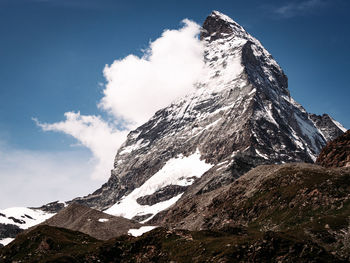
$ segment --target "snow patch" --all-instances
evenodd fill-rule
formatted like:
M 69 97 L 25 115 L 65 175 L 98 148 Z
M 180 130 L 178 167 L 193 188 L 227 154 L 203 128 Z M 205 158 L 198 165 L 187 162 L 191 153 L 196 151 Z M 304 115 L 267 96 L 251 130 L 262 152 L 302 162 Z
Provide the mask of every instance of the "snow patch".
M 231 18 L 224 14 L 218 11 L 213 11 L 212 13 L 219 17 L 223 20 L 230 23 L 235 23 L 234 20 L 231 19 Z
M 268 160 L 269 158 L 267 155 L 262 153 L 256 149 L 255 148 L 255 152 L 260 156 L 263 158 Z
M 2 244 L 4 246 L 8 245 L 8 244 L 14 240 L 14 238 L 5 238 L 0 240 L 0 244 Z
M 302 119 L 296 114 L 294 114 L 295 117 L 298 123 L 302 133 L 310 139 L 312 146 L 313 150 L 315 151 L 319 150 L 318 149 L 315 142 L 315 135 L 319 133 L 315 126 L 310 124 L 313 122 L 308 123 L 308 122 Z
M 141 148 L 146 147 L 149 143 L 148 141 L 144 142 L 143 143 L 143 139 L 138 140 L 135 144 L 125 147 L 119 154 L 120 155 L 126 154 Z
M 256 89 L 255 88 L 251 90 L 248 94 L 248 96 L 249 96 L 255 93 L 256 91 Z M 244 87 L 244 86 L 243 85 L 243 87 Z
M 9 208 L 2 210 L 0 210 L 0 214 L 1 213 L 5 215 L 5 217 L 0 217 L 0 223 L 16 225 L 22 229 L 26 229 L 33 226 L 43 222 L 44 221 L 56 214 L 54 213 L 50 213 L 37 209 L 32 209 L 24 207 L 11 207 L 13 208 Z
M 195 177 L 199 178 L 214 165 L 205 163 L 205 161 L 200 159 L 200 154 L 198 150 L 195 153 L 187 157 L 180 155 L 176 158 L 171 159 L 167 161 L 163 168 L 156 173 L 141 186 L 135 189 L 129 194 L 125 196 L 118 202 L 104 212 L 112 215 L 124 217 L 130 219 L 136 216 L 150 214 L 154 215 L 161 211 L 166 209 L 178 201 L 182 194 L 180 194 L 168 200 L 157 203 L 151 206 L 138 204 L 136 200 L 140 197 L 152 194 L 168 185 L 174 185 L 187 186 L 193 183 L 193 178 Z
M 107 222 L 110 220 L 105 218 L 101 218 L 99 219 L 98 220 L 98 221 L 104 223 L 102 222 Z
M 137 229 L 129 229 L 128 234 L 133 235 L 131 236 L 137 237 L 143 235 L 143 234 L 152 230 L 158 227 L 156 226 L 144 226 Z

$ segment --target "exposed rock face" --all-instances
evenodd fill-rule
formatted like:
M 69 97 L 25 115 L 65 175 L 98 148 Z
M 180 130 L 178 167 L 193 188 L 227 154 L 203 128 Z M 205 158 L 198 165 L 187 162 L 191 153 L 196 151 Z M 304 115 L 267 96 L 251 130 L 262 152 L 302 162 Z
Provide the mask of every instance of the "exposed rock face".
M 169 185 L 163 188 L 162 188 L 151 195 L 142 196 L 136 200 L 138 204 L 145 205 L 153 205 L 159 202 L 160 202 L 171 199 L 173 197 L 174 197 L 180 193 L 183 193 L 187 188 L 186 186 L 174 185 Z
M 4 238 L 15 238 L 17 234 L 18 234 L 23 231 L 22 229 L 15 225 L 7 224 L 0 224 L 0 240 Z
M 310 119 L 314 122 L 315 126 L 321 131 L 324 137 L 327 141 L 329 141 L 333 140 L 343 134 L 346 130 L 343 126 L 332 118 L 327 114 L 319 115 L 313 114 L 309 114 Z
M 87 234 L 97 239 L 103 240 L 107 240 L 119 236 L 128 234 L 128 230 L 131 229 L 140 228 L 142 225 L 134 221 L 129 220 L 121 217 L 116 217 L 88 207 L 73 203 L 48 220 L 44 221 L 41 225 L 46 225 L 65 228 L 75 231 L 79 231 L 83 233 Z
M 202 159 L 214 166 L 196 181 L 187 189 L 182 197 L 208 192 L 229 183 L 257 165 L 270 163 L 293 162 L 313 162 L 323 146 L 337 134 L 343 131 L 332 123 L 325 122 L 317 125 L 305 110 L 289 96 L 287 77 L 277 63 L 260 42 L 246 32 L 240 25 L 221 13 L 214 11 L 204 22 L 201 37 L 205 50 L 204 57 L 207 67 L 207 74 L 197 86 L 197 91 L 172 103 L 169 107 L 160 110 L 146 123 L 130 133 L 126 141 L 118 151 L 110 179 L 99 189 L 89 196 L 73 200 L 94 208 L 103 210 L 110 207 L 142 185 L 164 167 L 166 163 L 180 155 L 189 156 L 198 149 Z M 158 202 L 164 201 L 164 196 L 158 199 Z M 157 201 L 153 197 L 152 204 Z M 331 131 L 327 132 L 328 126 Z
M 334 140 L 328 143 L 322 150 L 316 161 L 316 163 L 325 167 L 346 167 L 350 166 L 350 130 L 348 130 L 348 131 Z
M 33 209 L 39 209 L 46 212 L 51 213 L 55 213 L 59 211 L 65 207 L 65 203 L 57 201 L 56 201 L 44 205 L 40 207 L 32 208 Z

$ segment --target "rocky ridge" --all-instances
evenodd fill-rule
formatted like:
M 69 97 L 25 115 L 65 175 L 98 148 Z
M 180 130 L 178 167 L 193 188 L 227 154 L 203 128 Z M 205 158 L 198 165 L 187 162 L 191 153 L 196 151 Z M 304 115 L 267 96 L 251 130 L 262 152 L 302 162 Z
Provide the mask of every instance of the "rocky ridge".
M 327 114 L 319 115 L 313 114 L 309 114 L 309 118 L 313 121 L 315 125 L 322 133 L 326 141 L 330 141 L 338 137 L 343 134 L 346 130 L 343 126 Z
M 73 203 L 59 212 L 55 215 L 39 225 L 45 225 L 69 229 L 74 231 L 78 231 L 86 234 L 100 240 L 106 240 L 122 235 L 127 235 L 130 229 L 138 229 L 143 226 L 140 223 L 133 221 L 120 217 L 116 217 L 88 207 Z

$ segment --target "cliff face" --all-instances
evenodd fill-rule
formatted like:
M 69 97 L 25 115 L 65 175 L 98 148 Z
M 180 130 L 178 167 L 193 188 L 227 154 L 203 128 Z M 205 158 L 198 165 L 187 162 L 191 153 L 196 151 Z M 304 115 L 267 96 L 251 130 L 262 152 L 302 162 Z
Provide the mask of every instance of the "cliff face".
M 322 133 L 327 142 L 333 140 L 343 134 L 346 130 L 343 126 L 327 114 L 319 115 L 313 114 L 309 114 L 310 119 L 314 122 L 315 125 Z

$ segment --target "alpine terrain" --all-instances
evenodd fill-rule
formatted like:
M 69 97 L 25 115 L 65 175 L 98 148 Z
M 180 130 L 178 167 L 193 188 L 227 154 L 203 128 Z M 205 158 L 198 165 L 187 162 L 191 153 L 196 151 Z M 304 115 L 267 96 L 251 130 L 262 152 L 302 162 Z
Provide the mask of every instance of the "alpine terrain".
M 293 100 L 288 91 L 288 79 L 281 68 L 260 42 L 250 35 L 239 25 L 228 17 L 214 10 L 205 21 L 200 37 L 205 46 L 205 60 L 207 67 L 207 74 L 198 85 L 195 92 L 173 103 L 168 107 L 160 110 L 146 123 L 130 133 L 126 141 L 117 152 L 111 177 L 106 184 L 92 194 L 74 201 L 109 213 L 143 221 L 149 219 L 160 211 L 169 207 L 185 195 L 205 193 L 227 184 L 259 164 L 269 164 L 291 162 L 314 162 L 319 152 L 326 143 L 343 133 L 345 129 L 328 115 L 318 116 L 306 112 L 303 107 Z
M 309 113 L 290 96 L 287 77 L 279 65 L 261 43 L 230 18 L 217 11 L 213 11 L 204 22 L 200 36 L 204 47 L 205 75 L 196 85 L 195 92 L 177 100 L 167 107 L 156 112 L 149 121 L 129 133 L 127 139 L 117 152 L 110 178 L 102 187 L 90 195 L 65 202 L 54 202 L 38 208 L 11 208 L 0 211 L 0 242 L 6 246 L 20 231 L 46 221 L 42 225 L 24 232 L 0 253 L 4 257 L 35 262 L 47 256 L 54 260 L 59 250 L 70 256 L 70 262 L 96 262 L 117 259 L 121 262 L 186 262 L 189 256 L 197 257 L 193 262 L 231 262 L 232 258 L 243 261 L 254 258 L 291 262 L 302 258 L 306 263 L 310 259 L 320 262 L 348 260 L 350 251 L 346 243 L 349 237 L 350 167 L 337 167 L 335 149 L 330 156 L 325 150 L 319 161 L 328 160 L 328 168 L 313 164 L 324 146 L 344 133 L 346 128 L 326 114 L 320 116 Z M 140 237 L 123 236 L 106 242 L 101 241 L 123 234 L 139 235 L 155 227 L 160 227 Z M 344 150 L 343 159 L 349 161 L 349 151 Z M 32 245 L 25 243 L 29 237 L 37 240 Z M 115 226 L 121 229 L 106 233 Z M 30 259 L 28 253 L 37 255 Z

